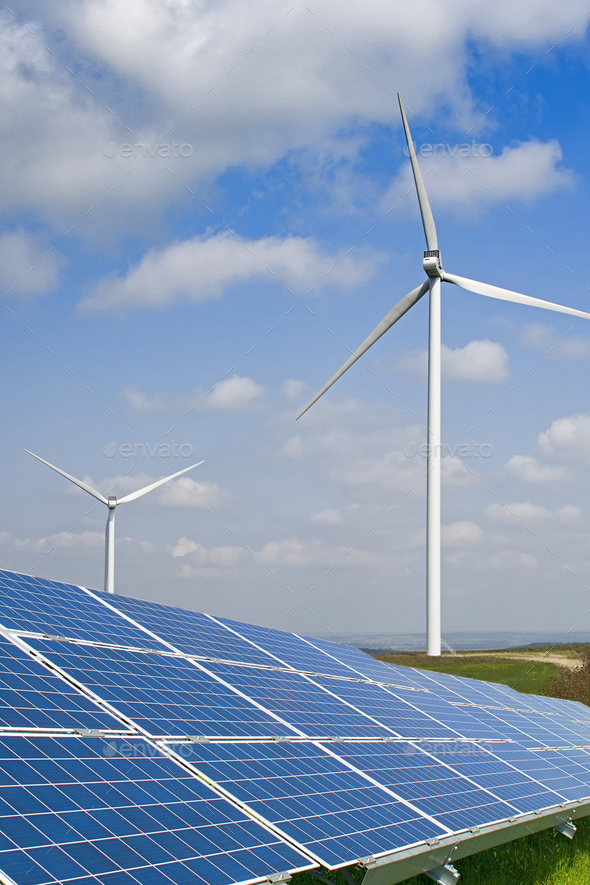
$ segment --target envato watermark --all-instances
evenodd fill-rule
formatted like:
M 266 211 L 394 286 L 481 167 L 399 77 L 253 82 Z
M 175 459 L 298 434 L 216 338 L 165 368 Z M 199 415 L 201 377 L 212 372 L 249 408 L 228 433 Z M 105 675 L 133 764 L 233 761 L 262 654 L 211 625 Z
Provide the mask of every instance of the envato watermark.
M 188 443 L 177 444 L 173 439 L 171 443 L 158 443 L 153 447 L 148 443 L 124 443 L 118 446 L 115 440 L 103 447 L 103 455 L 108 458 L 116 457 L 117 451 L 121 457 L 128 458 L 149 457 L 153 458 L 157 456 L 164 458 L 176 457 L 188 458 L 192 456 L 193 452 L 193 446 Z
M 138 143 L 132 144 L 126 143 L 119 145 L 113 141 L 107 144 L 103 150 L 103 155 L 108 158 L 113 158 L 118 155 L 124 158 L 153 158 L 157 157 L 164 158 L 189 158 L 193 153 L 193 146 L 188 143 L 179 144 L 174 141 L 171 143 L 155 144 L 153 147 L 146 143 Z
M 131 742 L 123 740 L 119 741 L 114 740 L 104 744 L 102 750 L 102 755 L 107 758 L 122 757 L 126 759 L 150 757 L 153 758 L 162 758 L 162 752 L 157 747 L 143 741 Z M 192 744 L 188 743 L 179 743 L 172 747 L 176 755 L 189 759 L 192 754 Z
M 439 143 L 437 144 L 425 143 L 418 147 L 414 142 L 414 149 L 417 154 L 425 158 L 444 157 L 450 157 L 473 158 L 475 157 L 488 158 L 493 155 L 493 147 L 488 143 L 479 144 L 472 140 L 472 144 L 466 143 L 452 145 Z M 403 151 L 405 156 L 410 157 L 408 146 L 404 146 Z
M 426 443 L 419 446 L 414 440 L 403 447 L 403 453 L 406 458 L 413 458 L 418 454 L 425 458 L 433 457 L 438 458 L 452 457 L 451 458 L 459 457 L 463 459 L 468 458 L 488 458 L 492 456 L 493 452 L 493 446 L 488 443 L 477 443 L 473 441 L 470 443 L 456 444 L 453 448 L 448 444 L 431 445 Z
M 438 743 L 429 741 L 420 743 L 419 747 L 412 744 L 408 744 L 404 745 L 403 754 L 407 756 L 412 756 L 417 754 L 422 750 L 440 757 L 461 757 L 467 759 L 473 759 L 477 757 L 487 756 L 486 748 L 479 744 L 464 741 L 442 742 Z

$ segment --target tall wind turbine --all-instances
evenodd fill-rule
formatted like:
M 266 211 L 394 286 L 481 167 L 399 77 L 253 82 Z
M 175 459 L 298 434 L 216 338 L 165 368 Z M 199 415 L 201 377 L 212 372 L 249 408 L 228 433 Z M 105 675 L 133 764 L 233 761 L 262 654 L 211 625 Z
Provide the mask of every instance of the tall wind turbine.
M 199 462 L 127 495 L 120 498 L 113 496 L 106 497 L 84 482 L 74 477 L 28 450 L 23 450 L 61 475 L 108 507 L 108 513 L 105 534 L 105 558 L 104 581 L 104 591 L 111 594 L 115 594 L 114 579 L 115 545 L 115 510 L 117 506 L 137 499 L 160 486 L 204 463 L 204 461 Z
M 452 274 L 443 271 L 434 220 L 422 178 L 401 97 L 398 92 L 398 98 L 426 240 L 427 249 L 423 254 L 423 266 L 427 279 L 398 302 L 338 371 L 300 413 L 298 419 L 389 329 L 429 291 L 428 401 L 427 520 L 427 549 L 426 553 L 427 575 L 427 655 L 441 656 L 441 456 L 441 282 L 447 282 L 484 296 L 550 310 L 590 320 L 590 315 L 585 312 Z

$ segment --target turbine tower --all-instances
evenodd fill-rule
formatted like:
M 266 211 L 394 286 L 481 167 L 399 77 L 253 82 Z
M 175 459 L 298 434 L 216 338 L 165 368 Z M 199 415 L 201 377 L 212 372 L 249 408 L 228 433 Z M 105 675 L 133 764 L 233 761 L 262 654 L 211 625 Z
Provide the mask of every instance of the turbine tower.
M 426 610 L 427 632 L 427 655 L 440 657 L 441 651 L 441 423 L 441 282 L 447 282 L 484 296 L 550 310 L 590 320 L 590 315 L 585 312 L 452 274 L 443 270 L 434 220 L 422 178 L 401 96 L 397 93 L 425 235 L 427 249 L 423 254 L 423 266 L 427 279 L 398 302 L 338 371 L 299 414 L 297 420 L 392 326 L 429 291 L 429 306 L 427 468 L 427 546 L 426 555 L 427 591 Z
M 23 450 L 61 475 L 77 486 L 82 489 L 107 506 L 108 512 L 105 534 L 105 558 L 104 581 L 104 591 L 111 594 L 115 594 L 114 579 L 115 547 L 115 510 L 117 506 L 137 499 L 160 486 L 204 463 L 204 461 L 199 462 L 127 495 L 120 498 L 113 496 L 106 497 L 84 482 L 72 476 L 29 450 Z

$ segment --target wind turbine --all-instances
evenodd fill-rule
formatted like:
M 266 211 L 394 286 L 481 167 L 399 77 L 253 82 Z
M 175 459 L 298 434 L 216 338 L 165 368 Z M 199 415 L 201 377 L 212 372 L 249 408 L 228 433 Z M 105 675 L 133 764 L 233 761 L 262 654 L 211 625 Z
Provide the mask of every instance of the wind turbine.
M 86 483 L 72 476 L 29 450 L 23 450 L 61 475 L 108 507 L 108 513 L 105 534 L 105 554 L 104 591 L 111 594 L 115 594 L 114 581 L 115 539 L 115 510 L 117 506 L 137 499 L 160 486 L 204 463 L 204 461 L 199 462 L 120 498 L 113 496 L 106 497 Z
M 585 312 L 452 274 L 443 271 L 434 220 L 422 178 L 402 100 L 398 92 L 398 98 L 425 235 L 427 249 L 423 254 L 423 266 L 427 279 L 398 302 L 359 347 L 297 417 L 297 420 L 389 329 L 429 291 L 428 397 L 427 530 L 426 570 L 427 574 L 427 655 L 441 656 L 441 460 L 441 282 L 447 282 L 484 296 L 559 312 L 590 320 L 590 315 Z

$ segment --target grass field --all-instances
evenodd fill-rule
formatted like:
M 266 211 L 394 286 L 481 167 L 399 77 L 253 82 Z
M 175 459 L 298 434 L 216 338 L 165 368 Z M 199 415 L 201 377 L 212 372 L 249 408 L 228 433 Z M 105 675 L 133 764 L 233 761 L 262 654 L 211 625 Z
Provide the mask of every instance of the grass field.
M 460 885 L 590 885 L 590 817 L 577 822 L 578 830 L 572 841 L 553 830 L 548 830 L 454 862 L 461 875 Z M 444 655 L 437 660 L 418 653 L 374 654 L 378 659 L 386 662 L 505 684 L 523 693 L 548 694 L 551 686 L 564 670 L 555 660 L 579 662 L 587 646 L 571 645 L 552 648 L 541 647 L 501 650 L 493 653 Z M 318 885 L 318 879 L 308 872 L 293 876 L 292 885 Z M 319 875 L 336 885 L 350 885 L 340 873 L 321 870 Z M 432 885 L 432 880 L 424 875 L 403 882 L 399 885 Z M 350 871 L 356 882 L 361 882 L 364 874 L 360 868 L 354 868 Z M 552 656 L 553 661 L 532 659 Z M 523 654 L 522 659 L 512 659 L 513 654 Z
M 434 659 L 423 654 L 378 655 L 378 659 L 390 663 L 453 674 L 459 676 L 495 682 L 507 685 L 520 692 L 535 694 L 544 694 L 554 680 L 558 677 L 560 668 L 554 663 L 526 660 L 508 660 L 501 652 L 496 655 L 468 656 L 444 654 L 440 659 Z

